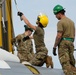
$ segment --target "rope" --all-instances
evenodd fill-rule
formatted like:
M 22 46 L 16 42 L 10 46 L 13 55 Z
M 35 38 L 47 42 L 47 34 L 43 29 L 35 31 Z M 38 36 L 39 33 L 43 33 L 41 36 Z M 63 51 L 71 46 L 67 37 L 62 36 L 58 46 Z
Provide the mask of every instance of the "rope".
M 14 0 L 17 11 L 18 11 L 17 2 L 18 1 Z

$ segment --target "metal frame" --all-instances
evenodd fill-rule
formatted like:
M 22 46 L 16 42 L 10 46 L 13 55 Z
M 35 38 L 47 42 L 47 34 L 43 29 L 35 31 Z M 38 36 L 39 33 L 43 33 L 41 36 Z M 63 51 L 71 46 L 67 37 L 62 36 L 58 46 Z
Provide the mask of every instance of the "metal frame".
M 5 0 L 0 0 L 0 5 L 2 5 L 3 4 Z
M 2 7 L 3 3 L 4 5 L 5 0 L 0 0 L 0 7 Z

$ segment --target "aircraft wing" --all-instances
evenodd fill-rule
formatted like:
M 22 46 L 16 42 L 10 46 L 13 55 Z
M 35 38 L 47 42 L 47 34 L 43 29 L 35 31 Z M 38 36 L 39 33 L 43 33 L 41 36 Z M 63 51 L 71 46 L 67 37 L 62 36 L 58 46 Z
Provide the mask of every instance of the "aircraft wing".
M 28 64 L 24 65 L 20 63 L 19 58 L 15 55 L 10 53 L 5 50 L 0 48 L 0 75 L 64 75 L 63 71 L 60 69 L 53 69 L 44 67 L 40 67 L 34 66 L 30 64 Z
M 22 64 L 18 62 L 6 61 L 6 63 L 11 67 L 9 68 L 5 69 L 7 68 L 4 69 L 0 68 L 0 75 L 64 75 L 63 71 L 59 69 L 54 69 L 42 67 L 32 66 L 34 67 L 41 73 L 39 74 L 33 74 L 27 67 Z

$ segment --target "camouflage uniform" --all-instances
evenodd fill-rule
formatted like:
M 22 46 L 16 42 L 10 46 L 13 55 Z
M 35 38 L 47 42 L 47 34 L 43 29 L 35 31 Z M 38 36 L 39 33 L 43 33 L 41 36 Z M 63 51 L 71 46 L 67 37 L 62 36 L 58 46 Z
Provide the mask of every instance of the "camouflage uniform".
M 48 51 L 46 47 L 45 48 L 44 39 L 44 30 L 42 28 L 38 27 L 37 27 L 35 32 L 34 33 L 33 37 L 34 37 L 35 46 L 36 50 L 35 57 L 29 62 L 33 65 L 38 66 L 42 66 L 44 63 L 46 57 L 48 53 Z
M 16 43 L 18 43 L 17 48 L 18 52 L 18 56 L 20 60 L 20 62 L 24 61 L 28 61 L 28 62 L 32 59 L 34 55 L 33 48 L 32 40 L 30 39 L 29 39 L 25 41 L 23 41 L 23 39 L 25 36 L 25 34 L 20 34 L 22 35 L 18 35 L 15 39 L 16 39 Z
M 62 39 L 59 45 L 58 48 L 58 53 L 60 62 L 62 66 L 63 72 L 64 70 L 65 75 L 76 75 L 75 61 L 73 54 L 74 52 L 74 48 L 73 41 L 68 40 L 64 40 L 63 38 L 70 38 L 74 39 L 75 37 L 75 29 L 74 24 L 71 20 L 66 17 L 63 18 L 59 21 L 57 25 L 57 29 L 58 31 L 62 31 L 63 32 Z M 75 72 L 74 70 L 75 67 Z M 73 69 L 72 70 L 72 68 L 73 68 Z

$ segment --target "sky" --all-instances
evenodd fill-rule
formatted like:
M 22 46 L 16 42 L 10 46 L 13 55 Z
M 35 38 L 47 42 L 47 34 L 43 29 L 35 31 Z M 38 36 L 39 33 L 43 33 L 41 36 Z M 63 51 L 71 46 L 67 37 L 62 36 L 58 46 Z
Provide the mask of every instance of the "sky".
M 75 17 L 76 13 L 76 8 L 75 10 L 76 4 L 76 0 L 16 0 L 17 2 L 17 4 L 16 6 L 14 0 L 12 0 L 12 17 L 13 23 L 15 34 L 16 37 L 18 34 L 22 34 L 24 31 L 24 27 L 25 23 L 24 22 L 20 20 L 19 16 L 17 16 L 17 12 L 19 11 L 23 12 L 23 13 L 27 18 L 33 25 L 36 25 L 36 21 L 37 17 L 39 14 L 39 13 L 43 13 L 47 15 L 49 19 L 49 21 L 48 26 L 44 29 L 45 31 L 45 43 L 48 50 L 48 55 L 52 56 L 53 61 L 54 65 L 54 69 L 55 68 L 61 69 L 61 67 L 58 57 L 58 53 L 57 56 L 54 56 L 52 53 L 52 51 L 55 39 L 57 32 L 57 24 L 58 20 L 57 19 L 53 13 L 53 9 L 55 5 L 56 6 L 57 4 L 61 5 L 65 8 L 66 12 L 66 13 L 65 15 L 69 18 L 73 20 L 75 24 L 75 28 L 76 26 L 76 15 Z M 74 55 L 76 58 L 76 53 L 74 50 Z M 76 49 L 76 40 L 74 43 Z M 45 67 L 45 66 L 46 65 L 42 66 Z M 35 47 L 34 50 L 35 52 Z M 17 6 L 17 9 L 16 7 Z

